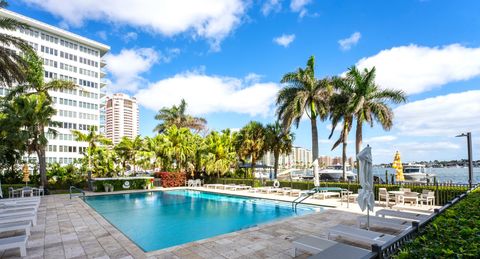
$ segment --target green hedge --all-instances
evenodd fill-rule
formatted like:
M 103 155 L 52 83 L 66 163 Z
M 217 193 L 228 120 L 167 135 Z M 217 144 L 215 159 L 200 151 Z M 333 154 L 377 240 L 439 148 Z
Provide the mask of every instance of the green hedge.
M 454 198 L 466 192 L 468 188 L 465 186 L 437 186 L 433 185 L 425 186 L 421 186 L 416 184 L 412 185 L 404 184 L 403 188 L 410 188 L 412 192 L 422 192 L 422 190 L 430 190 L 435 191 L 436 200 L 436 205 L 443 205 Z M 262 181 L 257 179 L 245 179 L 223 178 L 216 179 L 211 179 L 208 183 L 233 184 L 244 184 L 255 187 L 263 186 L 273 186 L 273 181 L 269 180 Z M 308 190 L 312 189 L 314 186 L 312 181 L 280 181 L 280 187 L 290 187 L 295 189 Z M 336 182 L 321 182 L 321 187 L 338 187 L 352 191 L 356 194 L 361 187 L 358 183 Z M 401 186 L 397 184 L 375 184 L 374 189 L 375 199 L 378 199 L 379 188 L 385 188 L 389 191 L 399 190 Z
M 120 179 L 116 180 L 98 180 L 93 182 L 93 185 L 95 189 L 95 192 L 103 192 L 105 191 L 104 186 L 104 184 L 109 184 L 113 185 L 114 189 L 114 191 L 131 190 L 135 190 L 142 189 L 149 184 L 151 184 L 150 179 Z M 123 185 L 127 180 L 130 184 L 130 187 L 127 189 L 123 189 Z
M 421 231 L 420 235 L 407 244 L 395 257 L 399 259 L 414 258 L 480 258 L 480 191 L 476 191 L 472 192 L 465 198 L 449 208 L 436 218 Z

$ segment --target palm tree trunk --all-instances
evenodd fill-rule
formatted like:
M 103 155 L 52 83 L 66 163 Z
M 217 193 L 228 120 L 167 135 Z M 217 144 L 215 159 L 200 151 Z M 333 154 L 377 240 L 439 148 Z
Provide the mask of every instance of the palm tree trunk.
M 279 158 L 280 152 L 276 151 L 274 151 L 274 179 L 277 179 L 278 167 Z
M 41 185 L 45 187 L 43 188 L 46 188 L 48 183 L 46 175 L 46 158 L 45 147 L 40 147 L 37 151 L 36 150 L 39 161 L 39 168 L 41 181 Z
M 254 156 L 252 156 L 251 169 L 251 177 L 254 178 L 255 178 L 254 172 L 255 164 L 256 164 L 256 160 Z
M 344 134 L 343 138 L 342 149 L 342 164 L 343 170 L 342 168 L 343 174 L 343 178 L 345 182 L 347 179 L 346 174 L 346 170 L 347 152 L 348 130 L 348 126 L 346 123 L 344 126 L 343 134 Z
M 314 160 L 318 158 L 319 147 L 318 146 L 318 131 L 317 126 L 316 117 L 312 117 L 311 119 L 311 123 L 312 141 L 312 160 Z
M 362 135 L 363 127 L 362 129 L 363 124 L 361 119 L 357 118 L 356 135 L 356 154 L 357 156 L 360 151 L 362 143 Z M 359 182 L 359 161 L 357 157 L 356 159 L 357 182 L 358 180 Z

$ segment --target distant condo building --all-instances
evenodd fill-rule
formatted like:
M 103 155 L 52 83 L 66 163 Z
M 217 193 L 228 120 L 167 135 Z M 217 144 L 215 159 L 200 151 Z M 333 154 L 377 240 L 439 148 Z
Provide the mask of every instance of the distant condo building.
M 327 156 L 319 156 L 318 161 L 319 159 L 320 166 L 321 166 L 327 167 L 325 166 L 341 165 L 342 163 L 342 157 L 338 156 L 333 157 Z M 354 165 L 354 161 L 352 157 L 348 157 L 350 158 L 347 158 L 347 164 L 351 165 L 352 166 Z
M 114 144 L 118 144 L 124 136 L 132 139 L 139 135 L 139 108 L 136 99 L 125 94 L 117 93 L 110 97 L 106 97 L 105 110 L 105 136 L 110 139 L 111 139 Z
M 311 150 L 300 147 L 293 147 L 291 152 L 288 154 L 281 154 L 279 158 L 279 168 L 283 169 L 286 168 L 300 168 L 309 167 L 312 162 L 312 154 Z M 274 156 L 273 152 L 266 152 L 261 161 L 263 165 L 274 166 Z
M 73 81 L 78 87 L 72 90 L 50 92 L 54 102 L 54 106 L 57 112 L 53 120 L 59 122 L 61 126 L 53 128 L 58 132 L 56 138 L 52 135 L 47 136 L 49 141 L 46 155 L 48 163 L 57 162 L 61 164 L 73 163 L 74 159 L 82 158 L 88 144 L 84 142 L 76 142 L 70 130 L 78 130 L 85 133 L 92 127 L 98 129 L 100 125 L 100 110 L 101 88 L 106 85 L 102 79 L 106 74 L 101 69 L 106 65 L 102 58 L 111 48 L 108 46 L 50 25 L 4 9 L 0 9 L 0 17 L 15 19 L 30 26 L 29 28 L 19 28 L 15 31 L 2 31 L 27 41 L 37 53 L 43 62 L 45 80 L 60 79 Z M 0 97 L 8 93 L 8 89 L 0 86 Z

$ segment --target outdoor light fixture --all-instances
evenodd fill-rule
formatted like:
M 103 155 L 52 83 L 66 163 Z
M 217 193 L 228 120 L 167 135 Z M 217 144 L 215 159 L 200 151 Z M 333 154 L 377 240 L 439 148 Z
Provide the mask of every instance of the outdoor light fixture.
M 473 164 L 472 147 L 471 132 L 466 132 L 468 133 L 463 133 L 455 137 L 467 137 L 467 141 L 468 159 L 468 164 L 469 186 L 470 190 L 472 188 L 473 170 Z

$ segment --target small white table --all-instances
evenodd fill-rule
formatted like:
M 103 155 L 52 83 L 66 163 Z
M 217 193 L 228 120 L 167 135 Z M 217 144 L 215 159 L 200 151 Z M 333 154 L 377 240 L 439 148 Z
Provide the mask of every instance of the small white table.
M 389 194 L 394 194 L 395 196 L 395 204 L 397 205 L 399 201 L 399 198 L 405 194 L 405 192 L 403 191 L 388 191 Z

